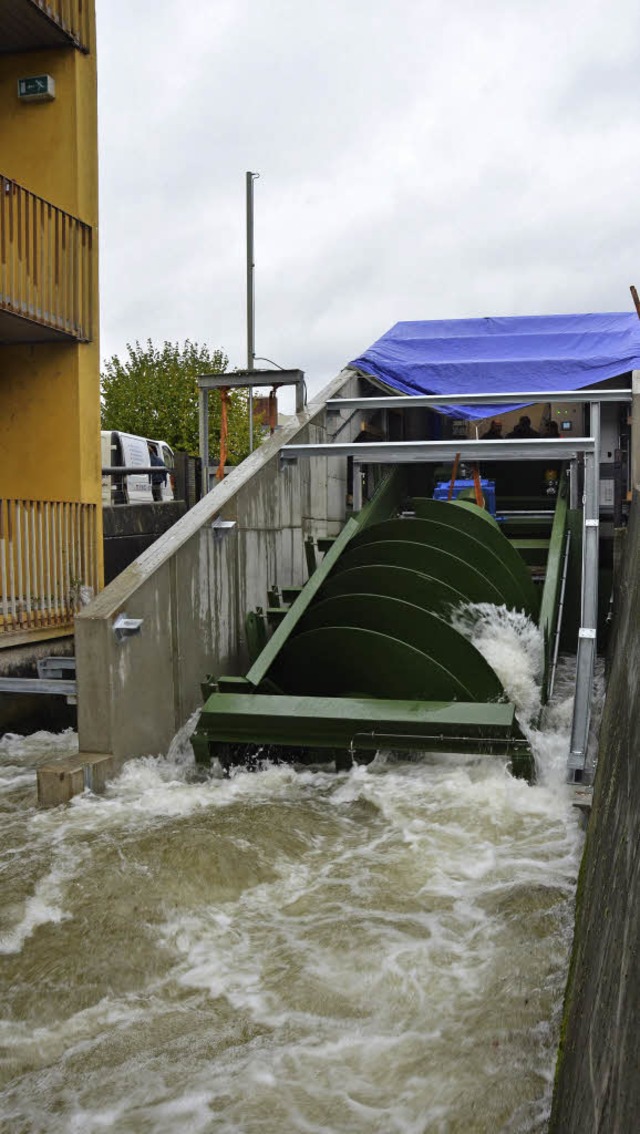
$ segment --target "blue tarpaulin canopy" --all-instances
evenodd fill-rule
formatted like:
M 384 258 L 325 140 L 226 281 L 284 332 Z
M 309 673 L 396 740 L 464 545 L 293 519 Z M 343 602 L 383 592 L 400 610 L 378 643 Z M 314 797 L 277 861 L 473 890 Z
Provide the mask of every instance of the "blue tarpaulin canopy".
M 516 393 L 577 390 L 640 368 L 640 320 L 635 312 L 607 313 L 399 322 L 349 365 L 380 380 L 393 389 L 409 395 L 426 394 L 512 392 Z M 510 406 L 438 407 L 440 411 L 461 418 L 482 418 L 527 404 L 526 397 Z

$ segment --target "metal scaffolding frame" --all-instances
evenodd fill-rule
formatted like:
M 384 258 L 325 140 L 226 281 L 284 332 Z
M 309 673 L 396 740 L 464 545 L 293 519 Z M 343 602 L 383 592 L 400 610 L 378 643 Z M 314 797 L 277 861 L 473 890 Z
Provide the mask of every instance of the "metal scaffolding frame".
M 588 782 L 587 756 L 597 641 L 599 522 L 600 403 L 632 402 L 632 389 L 596 390 L 409 396 L 380 396 L 330 399 L 325 406 L 329 413 L 359 410 L 435 408 L 440 405 L 525 405 L 553 401 L 587 403 L 590 407 L 590 436 L 552 439 L 524 438 L 430 441 L 294 444 L 283 446 L 280 464 L 285 465 L 300 459 L 320 456 L 352 458 L 354 466 L 354 511 L 362 507 L 360 470 L 363 465 L 453 461 L 457 453 L 462 461 L 551 460 L 571 461 L 571 491 L 576 496 L 576 460 L 580 456 L 584 457 L 583 524 L 581 575 L 581 614 L 577 646 L 575 692 L 567 779 L 576 784 Z
M 205 495 L 209 490 L 209 395 L 211 391 L 226 389 L 250 389 L 250 425 L 252 430 L 253 415 L 252 404 L 254 387 L 296 385 L 296 413 L 302 412 L 305 406 L 306 392 L 304 372 L 298 369 L 279 369 L 263 369 L 239 370 L 227 373 L 198 376 L 199 449 L 202 462 L 202 491 Z M 253 450 L 252 440 L 249 448 Z

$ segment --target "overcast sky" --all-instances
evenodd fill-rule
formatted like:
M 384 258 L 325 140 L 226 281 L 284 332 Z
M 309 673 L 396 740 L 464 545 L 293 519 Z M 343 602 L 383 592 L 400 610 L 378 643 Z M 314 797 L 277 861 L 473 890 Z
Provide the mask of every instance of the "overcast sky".
M 124 353 L 128 340 L 193 340 L 225 349 L 232 367 L 246 365 L 245 170 L 261 173 L 255 184 L 256 351 L 285 367 L 301 367 L 314 394 L 398 320 L 631 309 L 629 284 L 640 284 L 638 233 L 640 143 L 637 86 L 640 63 L 640 4 L 632 0 L 396 0 L 125 0 L 97 0 L 101 186 L 101 341 L 103 358 Z

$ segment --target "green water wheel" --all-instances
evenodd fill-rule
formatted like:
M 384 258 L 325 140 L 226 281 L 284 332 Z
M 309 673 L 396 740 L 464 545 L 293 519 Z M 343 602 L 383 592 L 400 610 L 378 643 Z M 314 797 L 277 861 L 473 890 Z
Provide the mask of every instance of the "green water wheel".
M 449 525 L 459 530 L 463 530 L 479 541 L 484 543 L 500 558 L 520 587 L 525 601 L 528 605 L 525 609 L 537 610 L 538 597 L 525 563 L 522 557 L 504 534 L 499 524 L 490 513 L 470 501 L 460 500 L 449 502 L 420 498 L 414 502 L 417 518 Z
M 270 675 L 277 684 L 289 694 L 303 694 L 307 696 L 377 697 L 416 701 L 436 701 L 469 700 L 464 682 L 432 657 L 410 644 L 378 631 L 349 626 L 329 626 L 312 629 L 289 640 L 280 653 Z
M 315 603 L 301 622 L 299 629 L 302 633 L 322 627 L 353 627 L 374 631 L 407 644 L 428 657 L 453 679 L 451 687 L 462 686 L 466 700 L 493 700 L 502 697 L 502 687 L 495 673 L 475 647 L 455 629 L 435 614 L 400 598 L 385 595 L 364 593 L 333 596 Z
M 487 575 L 470 561 L 452 552 L 420 542 L 411 542 L 409 527 L 405 524 L 406 537 L 402 539 L 380 540 L 355 546 L 354 539 L 336 565 L 336 572 L 363 566 L 375 566 L 389 565 L 405 568 L 429 577 L 443 579 L 469 602 L 488 602 L 500 605 L 505 602 L 504 594 Z
M 337 595 L 369 593 L 401 598 L 426 610 L 447 613 L 449 609 L 467 600 L 468 596 L 455 588 L 450 581 L 444 581 L 408 568 L 386 564 L 371 564 L 337 571 L 332 574 L 320 592 L 322 598 Z
M 535 593 L 524 564 L 518 554 L 500 532 L 467 510 L 453 508 L 445 503 L 434 501 L 434 513 L 431 519 L 394 519 L 372 525 L 355 537 L 350 546 L 349 554 L 360 548 L 388 541 L 405 541 L 451 554 L 457 559 L 472 565 L 476 572 L 485 577 L 500 597 L 488 600 L 533 613 L 536 605 Z

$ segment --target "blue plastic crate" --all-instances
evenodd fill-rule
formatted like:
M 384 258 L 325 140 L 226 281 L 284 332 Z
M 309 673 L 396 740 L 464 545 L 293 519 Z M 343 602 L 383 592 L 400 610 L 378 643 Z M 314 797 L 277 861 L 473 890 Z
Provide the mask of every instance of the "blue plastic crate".
M 495 482 L 487 479 L 481 479 L 480 483 L 486 506 L 491 515 L 495 517 L 496 511 Z M 457 479 L 454 483 L 454 488 L 452 496 L 453 499 L 457 498 L 463 490 L 469 490 L 473 493 L 475 489 L 475 484 L 473 479 Z M 432 497 L 437 500 L 447 500 L 449 495 L 450 481 L 443 481 L 437 483 Z M 472 502 L 475 502 L 475 496 L 472 496 Z

